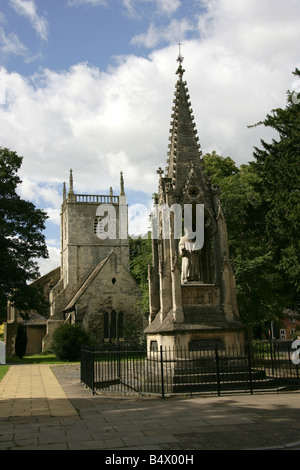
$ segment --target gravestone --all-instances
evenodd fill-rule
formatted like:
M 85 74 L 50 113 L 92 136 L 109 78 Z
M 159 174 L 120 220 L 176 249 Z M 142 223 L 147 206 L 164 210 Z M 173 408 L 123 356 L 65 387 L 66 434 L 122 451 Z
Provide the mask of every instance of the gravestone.
M 0 363 L 1 365 L 6 364 L 6 350 L 5 343 L 2 341 L 0 341 Z

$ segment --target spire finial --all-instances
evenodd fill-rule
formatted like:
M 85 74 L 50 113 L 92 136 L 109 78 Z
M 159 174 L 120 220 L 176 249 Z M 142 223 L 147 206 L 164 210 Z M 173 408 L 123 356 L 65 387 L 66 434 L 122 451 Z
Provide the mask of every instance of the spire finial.
M 181 47 L 182 43 L 180 42 L 178 42 L 179 49 L 179 53 L 178 56 L 177 61 L 179 64 L 178 68 L 176 73 L 180 75 L 181 78 L 182 76 L 185 71 L 182 66 L 182 61 L 183 63 L 184 58 L 181 53 Z
M 124 182 L 123 173 L 121 170 L 120 175 L 120 195 L 123 196 L 125 195 L 124 188 Z
M 179 50 L 178 61 L 181 61 L 182 62 L 184 58 L 183 57 L 181 54 L 181 47 L 182 43 L 180 42 L 178 42 Z
M 73 194 L 74 193 L 73 188 L 73 173 L 71 168 L 70 170 L 69 185 L 69 194 Z

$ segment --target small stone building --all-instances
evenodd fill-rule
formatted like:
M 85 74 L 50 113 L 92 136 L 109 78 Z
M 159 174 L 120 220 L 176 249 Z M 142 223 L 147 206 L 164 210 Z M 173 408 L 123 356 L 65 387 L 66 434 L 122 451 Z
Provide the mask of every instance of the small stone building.
M 5 325 L 5 337 L 7 356 L 11 356 L 14 355 L 15 349 L 15 340 L 19 323 L 23 323 L 25 325 L 27 333 L 27 348 L 26 355 L 40 354 L 42 350 L 42 341 L 46 333 L 46 327 L 47 317 L 39 315 L 34 311 L 28 312 L 28 320 L 23 320 L 16 308 L 9 303 L 8 302 L 7 311 L 7 321 Z M 37 288 L 41 288 L 44 296 L 47 300 L 49 298 L 49 294 L 53 287 L 56 285 L 60 278 L 60 266 L 45 275 L 42 276 L 31 284 Z M 50 309 L 48 309 L 48 317 L 50 314 Z

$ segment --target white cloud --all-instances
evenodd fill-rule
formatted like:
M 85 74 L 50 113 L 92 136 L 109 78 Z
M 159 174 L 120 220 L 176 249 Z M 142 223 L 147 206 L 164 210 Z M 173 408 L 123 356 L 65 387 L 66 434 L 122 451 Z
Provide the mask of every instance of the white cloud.
M 5 23 L 7 22 L 6 17 L 3 12 L 0 11 L 0 23 Z
M 107 6 L 107 1 L 105 0 L 68 0 L 68 5 L 71 6 L 77 6 L 87 4 L 85 5 L 99 6 L 99 5 L 103 6 Z
M 49 217 L 49 221 L 59 226 L 60 222 L 60 206 L 62 201 L 62 197 L 61 195 L 62 191 L 57 189 L 57 185 L 46 184 L 40 185 L 33 181 L 26 176 L 22 181 L 18 188 L 18 193 L 22 199 L 28 200 L 32 202 L 39 207 L 44 207 Z
M 183 40 L 188 32 L 195 29 L 191 22 L 186 19 L 179 20 L 173 19 L 168 26 L 157 26 L 153 23 L 151 23 L 146 33 L 142 33 L 133 37 L 131 43 L 137 45 L 144 46 L 147 48 L 153 48 L 159 44 L 164 43 L 174 44 L 176 41 Z
M 155 6 L 155 10 L 151 11 L 154 16 L 160 15 L 164 15 L 171 16 L 177 11 L 181 4 L 181 0 L 122 0 L 122 3 L 128 15 L 132 17 L 139 17 L 143 16 L 143 7 L 147 6 Z
M 125 189 L 143 191 L 150 196 L 157 188 L 157 168 L 166 164 L 167 150 L 173 94 L 176 80 L 177 39 L 174 27 L 174 46 L 155 51 L 146 59 L 134 56 L 120 57 L 115 66 L 104 72 L 83 62 L 59 73 L 49 70 L 41 70 L 40 74 L 27 79 L 16 73 L 10 73 L 0 68 L 0 82 L 5 90 L 5 102 L 0 102 L 0 146 L 11 148 L 24 157 L 21 173 L 28 194 L 43 202 L 50 210 L 53 222 L 58 221 L 57 214 L 61 202 L 56 186 L 68 178 L 70 167 L 74 172 L 74 190 L 79 193 L 108 193 L 110 185 L 118 192 L 120 170 L 124 173 Z M 184 68 L 202 151 L 204 153 L 214 150 L 224 156 L 230 156 L 238 165 L 252 159 L 253 145 L 260 146 L 260 139 L 270 139 L 273 135 L 263 127 L 248 129 L 248 125 L 261 121 L 273 108 L 285 106 L 286 90 L 294 86 L 293 69 L 300 66 L 298 48 L 300 41 L 300 30 L 296 24 L 300 14 L 300 1 L 290 0 L 289 9 L 283 0 L 201 0 L 207 7 L 205 16 L 197 18 L 193 24 L 181 22 L 183 34 L 196 25 L 200 38 L 183 41 Z M 165 33 L 153 24 L 153 35 L 147 33 L 139 39 L 155 45 L 158 37 L 170 40 L 171 25 L 177 25 L 172 19 Z
M 179 0 L 154 0 L 157 4 L 158 10 L 169 15 L 173 14 L 177 11 L 181 4 L 181 1 Z
M 252 58 L 256 61 L 260 60 L 265 62 L 267 66 L 270 64 L 275 65 L 274 60 L 282 60 L 282 66 L 289 57 L 296 52 L 300 37 L 299 21 L 300 7 L 298 0 L 290 0 L 288 4 L 281 0 L 201 0 L 202 4 L 206 6 L 207 13 L 199 17 L 199 27 L 202 37 L 208 38 L 218 42 L 228 49 L 243 57 Z
M 46 18 L 39 16 L 37 12 L 37 8 L 34 0 L 9 0 L 11 7 L 19 14 L 28 18 L 30 21 L 33 27 L 37 33 L 43 40 L 47 40 L 48 34 L 48 23 Z
M 55 208 L 60 202 L 60 196 L 56 188 L 50 185 L 42 186 L 39 185 L 35 182 L 27 178 L 23 178 L 21 183 L 18 188 L 18 192 L 23 199 L 26 199 L 38 204 L 39 204 L 41 200 L 45 200 L 51 203 Z
M 54 269 L 60 266 L 61 262 L 60 255 L 60 251 L 59 244 L 57 245 L 55 240 L 46 240 L 46 243 L 48 248 L 49 258 L 45 259 L 41 258 L 36 260 L 38 263 L 40 270 L 40 275 L 42 276 L 48 273 Z
M 68 178 L 69 169 L 73 168 L 75 190 L 79 192 L 92 191 L 107 191 L 111 185 L 118 188 L 120 171 L 124 172 L 125 183 L 128 188 L 151 193 L 156 190 L 157 182 L 156 169 L 166 163 L 168 134 L 175 80 L 177 46 L 152 53 L 150 60 L 134 57 L 127 57 L 115 67 L 104 73 L 86 64 L 79 64 L 62 73 L 45 70 L 29 80 L 15 73 L 9 73 L 3 68 L 0 73 L 1 83 L 5 83 L 6 103 L 0 110 L 0 140 L 2 145 L 15 150 L 24 157 L 22 172 L 23 178 L 38 183 L 57 184 Z M 203 153 L 214 149 L 230 156 L 239 163 L 250 160 L 252 156 L 252 144 L 259 144 L 258 136 L 264 129 L 250 130 L 246 126 L 261 120 L 274 106 L 284 105 L 286 89 L 292 84 L 292 62 L 286 70 L 244 57 L 240 57 L 217 41 L 186 41 L 183 46 L 185 58 L 184 64 L 200 141 Z M 38 192 L 43 191 L 39 184 Z
M 56 208 L 50 207 L 46 207 L 45 210 L 49 218 L 48 220 L 55 225 L 59 227 L 60 225 L 61 220 L 60 217 L 60 207 L 61 201 L 60 199 L 60 203 Z
M 0 50 L 2 55 L 3 53 L 3 56 L 12 54 L 13 55 L 25 56 L 28 52 L 27 48 L 23 45 L 16 34 L 12 33 L 6 34 L 5 30 L 1 27 L 0 28 Z
M 67 176 L 70 168 L 74 169 L 74 181 L 80 191 L 88 189 L 102 190 L 119 181 L 119 172 L 123 169 L 127 184 L 139 190 L 151 190 L 149 182 L 155 169 L 155 162 L 151 161 L 151 156 L 161 138 L 167 141 L 167 136 L 161 130 L 156 118 L 160 111 L 165 84 L 152 66 L 151 62 L 143 59 L 131 58 L 108 74 L 100 74 L 98 70 L 85 64 L 80 64 L 63 73 L 55 73 L 45 69 L 42 75 L 28 80 L 15 73 L 9 73 L 2 69 L 0 73 L 1 82 L 5 84 L 7 102 L 0 110 L 0 137 L 2 145 L 16 150 L 19 154 L 24 156 L 22 171 L 23 178 L 39 182 L 62 182 Z M 144 82 L 145 75 L 152 79 L 155 89 L 149 93 L 148 82 Z M 139 179 L 140 173 L 144 174 L 146 184 Z M 155 140 L 148 136 L 155 135 Z M 145 147 L 141 154 L 141 146 Z M 169 90 L 170 97 L 173 90 Z

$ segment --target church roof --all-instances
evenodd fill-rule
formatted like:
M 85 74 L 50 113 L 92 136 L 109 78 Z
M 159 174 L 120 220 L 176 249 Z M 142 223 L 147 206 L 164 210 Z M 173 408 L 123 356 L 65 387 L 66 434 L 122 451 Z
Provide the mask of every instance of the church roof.
M 86 279 L 81 286 L 67 305 L 64 309 L 65 313 L 73 310 L 75 306 L 76 303 L 92 282 L 102 269 L 105 264 L 109 258 L 111 254 L 110 255 L 98 264 L 90 273 Z
M 37 314 L 32 314 L 29 319 L 23 322 L 24 325 L 28 326 L 45 325 L 47 321 L 47 318 L 41 315 Z

